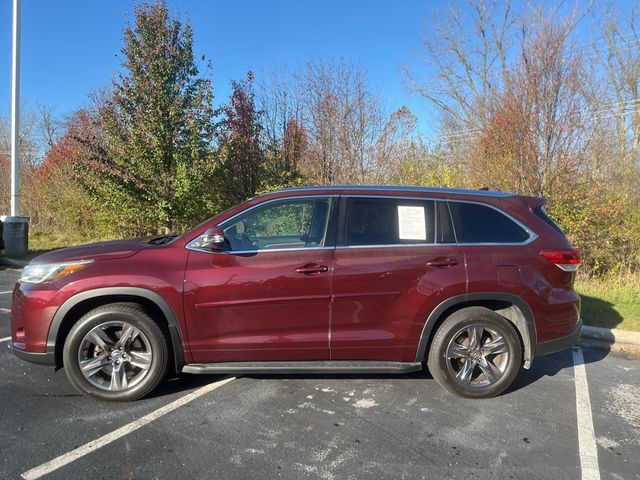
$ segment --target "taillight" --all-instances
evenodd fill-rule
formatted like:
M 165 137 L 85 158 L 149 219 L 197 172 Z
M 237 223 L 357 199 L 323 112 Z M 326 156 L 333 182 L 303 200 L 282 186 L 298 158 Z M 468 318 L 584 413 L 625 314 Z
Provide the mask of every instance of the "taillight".
M 542 256 L 565 271 L 577 271 L 582 261 L 580 254 L 577 250 L 569 249 L 563 249 L 561 250 L 544 250 L 540 251 L 540 255 Z

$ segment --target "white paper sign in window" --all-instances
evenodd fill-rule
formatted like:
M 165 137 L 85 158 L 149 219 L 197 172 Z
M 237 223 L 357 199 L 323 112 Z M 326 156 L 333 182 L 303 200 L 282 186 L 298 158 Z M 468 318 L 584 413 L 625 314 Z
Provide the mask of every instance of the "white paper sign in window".
M 400 239 L 409 240 L 426 240 L 426 231 L 424 207 L 414 206 L 398 206 L 399 236 Z

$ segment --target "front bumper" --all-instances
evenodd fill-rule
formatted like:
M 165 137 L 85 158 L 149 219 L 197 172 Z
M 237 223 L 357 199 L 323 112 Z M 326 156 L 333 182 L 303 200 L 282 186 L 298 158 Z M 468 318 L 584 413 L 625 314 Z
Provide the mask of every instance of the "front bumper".
M 55 366 L 55 357 L 53 352 L 41 353 L 27 352 L 10 343 L 9 348 L 13 354 L 22 360 L 32 363 L 42 365 Z
M 535 356 L 544 356 L 571 348 L 579 344 L 581 336 L 583 324 L 582 319 L 579 319 L 576 327 L 569 335 L 552 340 L 543 342 L 537 344 L 535 350 Z
M 36 359 L 46 358 L 46 354 L 50 352 L 47 346 L 48 335 L 53 317 L 61 302 L 56 296 L 59 292 L 48 285 L 32 284 L 26 284 L 18 282 L 14 288 L 12 297 L 11 320 L 12 349 L 21 359 L 38 363 L 46 363 L 42 361 Z

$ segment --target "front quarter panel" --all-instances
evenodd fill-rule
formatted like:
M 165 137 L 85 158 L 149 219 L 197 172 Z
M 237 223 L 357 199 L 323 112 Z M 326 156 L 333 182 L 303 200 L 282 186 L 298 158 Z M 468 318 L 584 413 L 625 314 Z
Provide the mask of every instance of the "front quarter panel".
M 145 249 L 126 259 L 97 260 L 85 268 L 59 280 L 51 283 L 37 284 L 18 282 L 14 288 L 12 315 L 12 339 L 14 348 L 23 351 L 37 353 L 52 352 L 55 347 L 58 330 L 69 309 L 62 307 L 76 304 L 81 294 L 83 299 L 102 295 L 107 289 L 115 287 L 125 287 L 143 290 L 159 296 L 166 304 L 173 314 L 182 337 L 183 343 L 187 343 L 184 333 L 184 319 L 182 305 L 183 280 L 187 253 L 182 243 L 172 245 Z

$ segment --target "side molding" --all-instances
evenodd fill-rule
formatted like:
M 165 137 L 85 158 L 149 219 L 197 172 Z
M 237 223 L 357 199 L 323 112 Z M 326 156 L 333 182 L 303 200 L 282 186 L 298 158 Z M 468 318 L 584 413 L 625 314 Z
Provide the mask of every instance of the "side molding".
M 84 301 L 101 297 L 112 296 L 122 296 L 143 298 L 152 302 L 160 309 L 167 320 L 174 354 L 176 372 L 180 372 L 185 362 L 184 354 L 180 332 L 174 312 L 165 300 L 157 293 L 147 289 L 138 287 L 104 287 L 81 292 L 67 299 L 60 307 L 55 314 L 50 327 L 47 340 L 46 351 L 48 354 L 55 355 L 55 347 L 60 327 L 65 317 L 73 308 Z
M 528 304 L 521 298 L 515 295 L 503 292 L 479 292 L 474 293 L 457 295 L 442 302 L 431 312 L 424 325 L 416 353 L 415 361 L 425 361 L 428 344 L 434 333 L 434 327 L 445 311 L 458 305 L 486 300 L 493 300 L 511 303 L 514 307 L 497 310 L 495 311 L 509 320 L 517 329 L 523 341 L 524 351 L 524 367 L 529 368 L 535 354 L 536 334 L 534 317 Z

